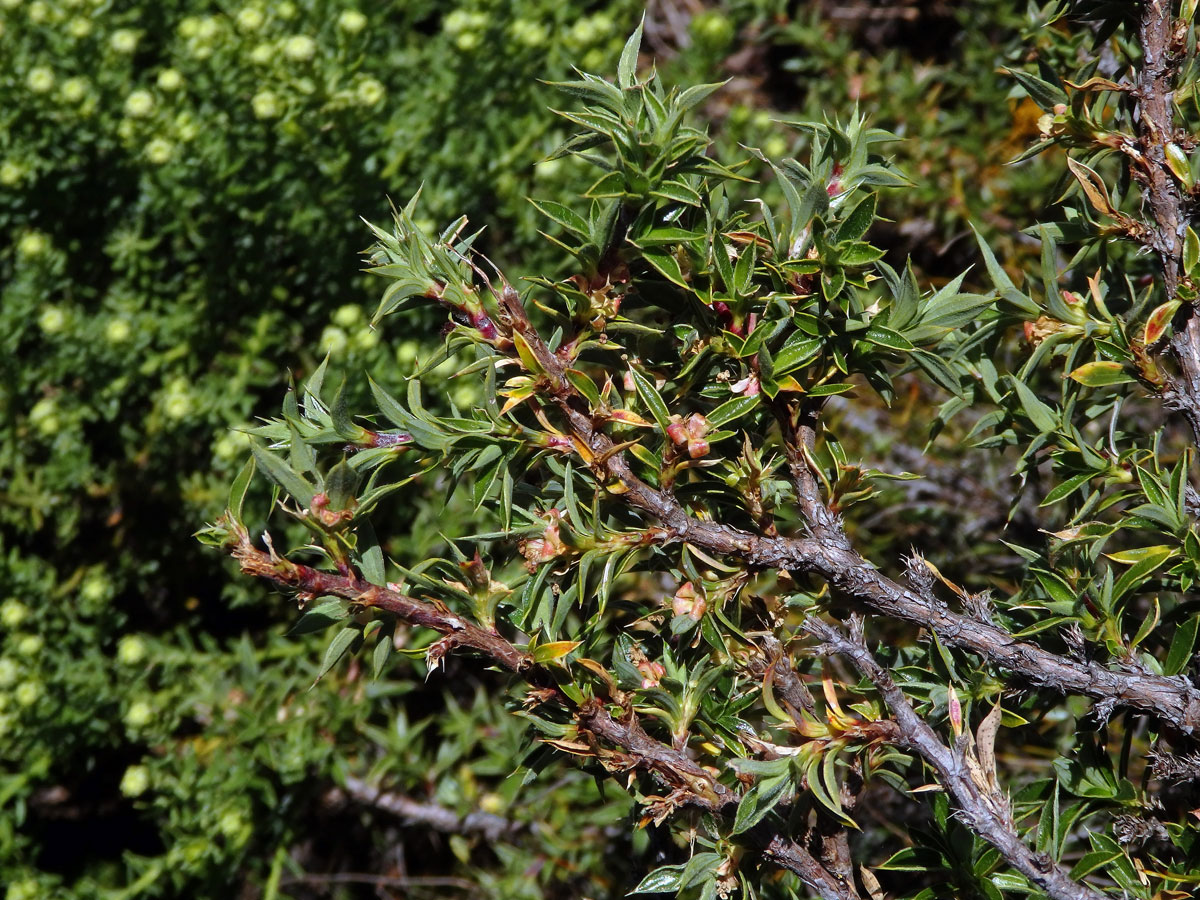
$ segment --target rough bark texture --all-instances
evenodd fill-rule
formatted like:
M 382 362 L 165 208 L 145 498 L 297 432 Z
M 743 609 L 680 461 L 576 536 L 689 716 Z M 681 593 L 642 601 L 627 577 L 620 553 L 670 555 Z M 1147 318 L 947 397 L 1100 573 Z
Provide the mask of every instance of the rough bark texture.
M 1103 900 L 1104 895 L 1071 879 L 1066 869 L 1044 854 L 1033 851 L 1019 838 L 1012 817 L 1007 796 L 995 782 L 994 772 L 984 767 L 967 740 L 960 740 L 953 749 L 947 746 L 916 711 L 885 669 L 876 662 L 862 638 L 860 621 L 852 621 L 849 635 L 821 621 L 811 619 L 806 624 L 807 630 L 823 642 L 827 649 L 848 659 L 871 681 L 887 703 L 902 734 L 902 742 L 915 751 L 937 772 L 939 782 L 949 793 L 957 805 L 959 817 L 975 832 L 997 848 L 1010 864 L 1055 900 Z
M 1129 149 L 1130 171 L 1142 188 L 1151 217 L 1149 244 L 1159 257 L 1166 302 L 1176 299 L 1182 278 L 1182 248 L 1190 211 L 1189 204 L 1167 162 L 1167 147 L 1175 139 L 1174 96 L 1180 58 L 1186 36 L 1186 24 L 1173 21 L 1170 0 L 1144 0 L 1140 19 L 1138 39 L 1144 55 L 1136 87 L 1137 106 L 1134 116 L 1137 132 L 1136 148 Z M 1176 331 L 1170 342 L 1171 353 L 1179 367 L 1179 374 L 1170 377 L 1165 397 L 1169 405 L 1185 415 L 1196 441 L 1200 444 L 1200 318 L 1194 305 L 1187 302 L 1176 315 Z
M 586 411 L 588 407 L 566 377 L 566 365 L 548 347 L 530 323 L 515 293 L 506 293 L 505 302 L 512 326 L 524 339 L 545 371 L 550 395 L 569 425 L 577 448 L 604 482 L 620 482 L 624 502 L 652 516 L 667 529 L 669 539 L 690 543 L 709 553 L 733 557 L 761 570 L 783 569 L 819 575 L 848 600 L 862 604 L 874 611 L 936 630 L 946 644 L 976 653 L 1035 685 L 1139 710 L 1159 717 L 1189 735 L 1200 726 L 1200 692 L 1184 678 L 1112 670 L 1093 662 L 1082 662 L 1046 651 L 1035 644 L 1018 640 L 1004 629 L 930 601 L 878 572 L 875 567 L 850 547 L 843 531 L 821 502 L 815 484 L 805 486 L 806 464 L 795 465 L 814 537 L 801 538 L 753 534 L 724 524 L 692 518 L 670 492 L 651 487 L 634 474 L 624 457 Z M 796 447 L 789 452 L 801 460 L 803 451 Z
M 668 796 L 653 799 L 652 813 L 664 816 L 681 807 L 691 807 L 732 819 L 741 797 L 684 753 L 652 737 L 641 726 L 631 708 L 614 718 L 607 705 L 593 699 L 577 705 L 556 686 L 554 673 L 500 635 L 474 625 L 439 606 L 365 581 L 358 576 L 327 573 L 287 560 L 268 550 L 256 549 L 245 530 L 236 529 L 237 537 L 230 550 L 244 572 L 305 594 L 337 596 L 363 606 L 389 612 L 407 624 L 427 627 L 444 635 L 428 652 L 431 667 L 454 647 L 468 647 L 523 678 L 530 686 L 528 702 L 556 704 L 573 716 L 581 741 L 568 745 L 561 741 L 551 744 L 577 754 L 596 758 L 610 771 L 641 771 L 671 790 Z M 859 900 L 855 890 L 825 868 L 807 849 L 789 838 L 766 829 L 754 829 L 746 838 L 763 852 L 763 858 L 794 873 L 824 900 Z M 419 819 L 435 812 L 397 801 L 391 804 L 398 815 Z M 473 828 L 498 827 L 492 820 L 473 820 Z M 444 816 L 437 821 L 446 826 L 451 824 Z M 391 795 L 372 793 L 377 800 Z

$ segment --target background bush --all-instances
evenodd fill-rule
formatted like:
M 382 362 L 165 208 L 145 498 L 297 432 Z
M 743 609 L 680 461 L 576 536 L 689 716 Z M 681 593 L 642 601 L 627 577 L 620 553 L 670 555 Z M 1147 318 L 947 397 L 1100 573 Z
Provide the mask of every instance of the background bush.
M 223 506 L 224 488 L 245 455 L 241 428 L 276 408 L 290 374 L 308 376 L 326 353 L 340 372 L 370 371 L 396 391 L 436 337 L 367 327 L 380 287 L 358 271 L 370 235 L 359 219 L 386 221 L 389 196 L 404 201 L 421 185 L 421 224 L 441 228 L 463 212 L 486 229 L 478 244 L 513 276 L 542 271 L 561 255 L 536 232 L 545 225 L 525 196 L 556 197 L 585 184 L 586 170 L 569 160 L 542 161 L 568 131 L 545 107 L 562 101 L 539 81 L 567 78 L 570 66 L 608 72 L 643 7 L 637 3 L 478 2 L 138 3 L 0 2 L 0 415 L 0 526 L 4 596 L 0 606 L 0 878 L 10 896 L 304 896 L 373 891 L 319 879 L 358 872 L 393 877 L 411 896 L 469 890 L 492 896 L 620 896 L 672 851 L 665 829 L 630 829 L 630 802 L 567 763 L 514 771 L 524 733 L 493 701 L 490 676 L 464 667 L 425 685 L 420 663 L 399 663 L 393 678 L 372 682 L 358 665 L 315 681 L 322 636 L 283 638 L 284 600 L 231 576 L 190 535 Z M 722 157 L 746 156 L 739 143 L 779 156 L 795 146 L 771 118 L 848 116 L 855 107 L 905 139 L 893 154 L 917 187 L 883 199 L 882 242 L 897 259 L 912 251 L 924 278 L 945 279 L 976 258 L 966 223 L 975 222 L 1011 260 L 1038 254 L 1014 230 L 1045 205 L 1053 177 L 1038 163 L 1004 167 L 1036 131 L 1032 104 L 996 69 L 1028 51 L 1027 21 L 1000 2 L 895 5 L 899 15 L 880 23 L 869 5 L 663 2 L 650 8 L 646 40 L 668 82 L 733 80 L 703 108 Z M 988 498 L 967 530 L 953 490 L 967 476 L 948 450 L 938 450 L 944 468 L 934 490 L 902 493 L 878 522 L 851 522 L 874 542 L 904 549 L 919 534 L 955 559 L 1005 521 L 1008 498 Z M 442 493 L 412 486 L 401 496 L 390 556 L 419 560 L 468 528 L 462 509 L 443 507 Z M 408 825 L 350 786 L 381 779 L 409 798 L 465 815 L 478 809 L 516 822 L 513 840 Z M 843 439 L 882 459 L 903 452 L 903 441 L 882 442 L 877 414 L 843 406 Z M 886 424 L 923 442 L 930 400 L 916 389 Z M 470 403 L 477 386 L 450 380 L 433 403 Z

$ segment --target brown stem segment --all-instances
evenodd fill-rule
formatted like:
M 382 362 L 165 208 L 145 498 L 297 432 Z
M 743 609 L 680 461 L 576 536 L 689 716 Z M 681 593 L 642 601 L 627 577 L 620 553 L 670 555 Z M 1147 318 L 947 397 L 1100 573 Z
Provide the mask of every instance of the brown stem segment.
M 355 776 L 347 776 L 344 781 L 344 794 L 360 804 L 387 812 L 407 822 L 427 827 L 448 834 L 479 834 L 491 841 L 513 838 L 524 829 L 523 823 L 479 810 L 461 816 L 452 810 L 437 804 L 418 801 L 400 794 L 384 791 Z
M 652 487 L 635 475 L 622 452 L 614 452 L 614 443 L 591 418 L 588 405 L 566 378 L 566 365 L 553 354 L 528 319 L 515 292 L 504 295 L 512 327 L 523 337 L 543 371 L 548 397 L 568 423 L 577 447 L 585 451 L 599 480 L 619 485 L 623 501 L 657 519 L 675 540 L 692 544 L 708 552 L 736 558 L 759 570 L 784 569 L 816 574 L 847 598 L 878 612 L 936 630 L 942 640 L 954 647 L 974 652 L 1036 685 L 1131 708 L 1156 716 L 1188 734 L 1200 730 L 1200 692 L 1183 677 L 1111 670 L 1095 662 L 1083 662 L 1049 652 L 1035 644 L 1021 641 L 1004 629 L 955 612 L 880 574 L 868 561 L 851 548 L 834 523 L 822 518 L 821 534 L 801 538 L 757 535 L 717 522 L 698 520 L 689 515 L 672 493 Z
M 977 762 L 969 759 L 962 743 L 954 749 L 947 746 L 916 711 L 885 669 L 874 659 L 862 637 L 861 623 L 852 621 L 849 635 L 817 619 L 809 619 L 805 624 L 806 630 L 822 641 L 826 649 L 850 660 L 875 686 L 889 707 L 901 733 L 903 743 L 918 753 L 937 773 L 940 782 L 955 800 L 962 820 L 976 833 L 993 845 L 1013 867 L 1055 900 L 1103 900 L 1104 895 L 1071 879 L 1067 871 L 1047 855 L 1031 850 L 1017 835 L 1006 795 L 988 779 Z
M 1130 166 L 1131 174 L 1140 185 L 1153 218 L 1150 244 L 1159 257 L 1166 301 L 1176 299 L 1182 276 L 1182 246 L 1188 218 L 1187 202 L 1167 162 L 1167 147 L 1175 137 L 1173 113 L 1175 86 L 1179 71 L 1182 42 L 1186 37 L 1186 23 L 1177 23 L 1172 17 L 1170 0 L 1143 0 L 1138 35 L 1143 57 L 1136 88 L 1138 104 L 1134 116 L 1137 134 L 1137 149 Z M 1169 406 L 1182 412 L 1190 425 L 1195 441 L 1200 444 L 1200 319 L 1194 304 L 1186 304 L 1176 317 L 1176 329 L 1169 348 L 1181 371 L 1169 378 L 1165 398 Z
M 366 582 L 354 572 L 343 575 L 323 572 L 278 556 L 273 550 L 262 551 L 253 545 L 245 528 L 226 521 L 231 537 L 228 550 L 246 573 L 304 593 L 341 597 L 363 606 L 389 612 L 406 623 L 429 628 L 445 635 L 439 642 L 439 656 L 458 646 L 475 650 L 503 668 L 520 676 L 532 686 L 531 696 L 542 702 L 555 702 L 572 714 L 581 735 L 619 747 L 619 752 L 605 752 L 603 761 L 609 766 L 645 772 L 672 790 L 661 802 L 666 811 L 681 806 L 694 807 L 724 817 L 734 816 L 740 797 L 683 752 L 654 739 L 641 727 L 631 710 L 616 719 L 600 700 L 590 699 L 577 706 L 557 686 L 552 672 L 500 635 L 469 622 L 441 606 Z M 857 900 L 857 894 L 832 875 L 805 848 L 778 834 L 753 835 L 768 860 L 794 873 L 825 900 Z

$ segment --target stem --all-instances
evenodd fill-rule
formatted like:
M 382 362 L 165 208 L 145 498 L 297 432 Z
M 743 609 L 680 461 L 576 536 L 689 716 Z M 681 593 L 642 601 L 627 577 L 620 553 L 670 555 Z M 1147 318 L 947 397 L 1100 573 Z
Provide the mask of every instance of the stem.
M 445 636 L 430 648 L 431 658 L 439 659 L 456 646 L 468 646 L 531 684 L 530 698 L 544 703 L 553 702 L 573 716 L 581 738 L 592 741 L 592 753 L 611 771 L 641 770 L 671 789 L 669 796 L 654 800 L 654 809 L 664 815 L 680 807 L 694 807 L 730 820 L 735 814 L 741 797 L 681 751 L 673 748 L 648 735 L 630 709 L 615 719 L 608 706 L 593 697 L 576 706 L 557 686 L 553 672 L 495 632 L 478 627 L 441 606 L 368 583 L 355 574 L 328 574 L 254 547 L 244 527 L 232 526 L 233 538 L 228 548 L 244 572 L 307 594 L 335 596 L 390 613 L 405 622 L 433 629 Z M 768 860 L 794 873 L 825 900 L 858 900 L 858 895 L 828 871 L 803 846 L 766 828 L 750 836 Z M 619 749 L 603 748 L 601 740 Z
M 1096 662 L 1082 662 L 1046 651 L 1036 644 L 1019 641 L 1003 628 L 954 611 L 889 579 L 850 546 L 839 528 L 802 538 L 755 534 L 713 521 L 692 518 L 671 492 L 654 488 L 635 476 L 624 456 L 593 421 L 588 403 L 566 378 L 566 365 L 552 353 L 529 320 L 515 292 L 504 296 L 514 330 L 519 331 L 545 373 L 548 398 L 563 416 L 576 441 L 591 453 L 593 471 L 602 482 L 620 482 L 623 501 L 657 519 L 668 530 L 667 538 L 695 545 L 706 552 L 730 556 L 757 570 L 784 569 L 816 574 L 847 598 L 875 611 L 936 630 L 944 643 L 973 652 L 1039 686 L 1090 697 L 1100 702 L 1129 707 L 1158 717 L 1190 735 L 1200 729 L 1200 692 L 1184 678 L 1111 670 Z M 1200 418 L 1200 393 L 1196 410 Z
M 887 703 L 900 729 L 903 742 L 918 753 L 936 770 L 940 782 L 958 804 L 960 817 L 973 831 L 994 846 L 1012 866 L 1055 900 L 1103 900 L 1104 895 L 1071 879 L 1066 869 L 1045 854 L 1032 851 L 1017 835 L 1006 795 L 996 786 L 962 742 L 954 749 L 947 746 L 917 712 L 886 670 L 876 662 L 863 640 L 861 620 L 852 620 L 849 635 L 817 619 L 808 619 L 804 628 L 824 643 L 827 649 L 848 659 L 871 681 Z
M 1173 140 L 1175 129 L 1173 117 L 1174 91 L 1179 67 L 1178 40 L 1169 0 L 1143 0 L 1138 32 L 1143 57 L 1136 88 L 1138 103 L 1134 116 L 1139 153 L 1130 164 L 1131 174 L 1141 186 L 1153 217 L 1150 244 L 1159 257 L 1166 302 L 1176 299 L 1182 275 L 1182 244 L 1188 217 L 1184 198 L 1167 164 L 1166 147 Z M 1180 374 L 1169 376 L 1165 397 L 1168 405 L 1182 412 L 1191 427 L 1195 441 L 1200 444 L 1200 319 L 1193 304 L 1186 304 L 1177 315 L 1175 333 L 1170 342 L 1170 350 L 1180 369 Z

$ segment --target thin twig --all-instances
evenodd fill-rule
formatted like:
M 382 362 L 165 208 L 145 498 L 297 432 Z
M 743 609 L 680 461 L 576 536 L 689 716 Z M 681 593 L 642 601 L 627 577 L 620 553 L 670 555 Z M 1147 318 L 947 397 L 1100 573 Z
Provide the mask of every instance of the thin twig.
M 860 620 L 851 620 L 849 635 L 818 619 L 811 618 L 805 622 L 805 629 L 820 640 L 827 651 L 836 653 L 851 661 L 875 686 L 887 704 L 900 729 L 904 742 L 936 770 L 940 782 L 955 800 L 962 820 L 977 834 L 993 845 L 1013 867 L 1055 900 L 1103 900 L 1104 895 L 1071 879 L 1067 871 L 1046 854 L 1033 851 L 1017 836 L 1007 797 L 995 783 L 994 773 L 988 772 L 967 750 L 967 742 L 961 742 L 953 749 L 947 746 L 913 707 L 887 671 L 874 659 L 863 638 Z
M 322 572 L 255 547 L 243 527 L 229 524 L 235 536 L 229 550 L 245 572 L 306 594 L 334 596 L 393 614 L 406 623 L 423 625 L 444 635 L 426 655 L 435 662 L 457 646 L 469 647 L 526 680 L 531 686 L 530 697 L 539 703 L 555 703 L 573 715 L 580 737 L 593 743 L 570 746 L 571 752 L 598 757 L 609 771 L 642 771 L 671 789 L 669 795 L 653 800 L 654 814 L 664 816 L 680 807 L 696 807 L 724 817 L 734 816 L 740 797 L 683 752 L 654 739 L 642 727 L 631 709 L 620 719 L 614 718 L 605 704 L 594 698 L 577 705 L 556 685 L 554 674 L 497 633 L 473 625 L 445 608 L 365 581 L 354 572 L 345 575 Z M 759 828 L 751 836 L 767 859 L 797 875 L 825 900 L 859 900 L 855 891 L 826 870 L 810 852 L 792 840 Z M 566 750 L 561 741 L 550 743 Z
M 1170 0 L 1144 0 L 1137 34 L 1143 55 L 1135 93 L 1138 103 L 1133 115 L 1138 137 L 1136 151 L 1129 154 L 1131 175 L 1141 186 L 1153 218 L 1150 244 L 1159 257 L 1166 302 L 1176 299 L 1182 276 L 1182 244 L 1189 213 L 1184 197 L 1167 163 L 1167 146 L 1174 140 L 1174 90 L 1179 71 L 1181 38 L 1186 38 L 1186 24 L 1173 21 Z M 1189 423 L 1195 440 L 1200 444 L 1200 318 L 1193 304 L 1184 304 L 1176 318 L 1176 329 L 1169 346 L 1181 374 L 1169 376 L 1165 399 L 1170 407 L 1181 411 Z
M 510 290 L 501 295 L 511 326 L 523 336 L 545 374 L 549 398 L 565 419 L 579 447 L 585 449 L 597 476 L 623 485 L 622 501 L 655 517 L 668 531 L 671 539 L 695 545 L 707 552 L 729 556 L 760 570 L 785 569 L 816 574 L 849 599 L 865 604 L 874 611 L 936 630 L 946 644 L 978 654 L 1034 684 L 1136 709 L 1168 722 L 1187 734 L 1200 730 L 1200 692 L 1183 677 L 1111 670 L 1096 662 L 1076 660 L 1047 651 L 1035 644 L 1021 641 L 1002 628 L 950 610 L 946 605 L 931 601 L 879 573 L 866 559 L 840 540 L 829 537 L 792 537 L 755 534 L 713 521 L 692 518 L 671 492 L 654 488 L 635 475 L 622 452 L 614 452 L 614 443 L 593 421 L 589 405 L 566 377 L 567 364 L 552 352 L 531 324 L 517 293 Z
M 490 841 L 513 837 L 528 827 L 523 823 L 479 810 L 461 816 L 452 810 L 438 804 L 418 801 L 400 794 L 381 790 L 354 776 L 347 776 L 344 780 L 342 789 L 346 796 L 360 804 L 378 809 L 396 816 L 411 824 L 418 824 L 449 834 L 481 834 Z
M 282 877 L 279 882 L 280 886 L 360 884 L 399 888 L 446 887 L 470 891 L 478 891 L 479 885 L 466 879 L 440 876 L 386 876 L 367 873 L 330 873 L 326 874 L 311 873 L 302 875 Z

